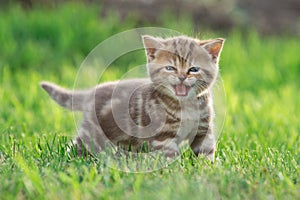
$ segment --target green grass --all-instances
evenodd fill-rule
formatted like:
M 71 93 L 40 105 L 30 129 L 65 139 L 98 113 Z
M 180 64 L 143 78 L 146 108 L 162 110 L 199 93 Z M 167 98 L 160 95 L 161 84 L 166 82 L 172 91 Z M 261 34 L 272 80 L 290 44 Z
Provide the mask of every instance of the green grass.
M 79 66 L 90 50 L 110 35 L 138 26 L 133 18 L 120 23 L 114 14 L 105 18 L 98 18 L 98 11 L 95 7 L 72 4 L 68 4 L 56 10 L 38 9 L 29 12 L 14 6 L 0 13 L 0 193 L 0 199 L 199 199 L 300 199 L 300 127 L 299 118 L 300 108 L 299 104 L 300 68 L 300 41 L 297 37 L 260 36 L 253 32 L 245 34 L 235 31 L 225 35 L 205 32 L 204 35 L 227 38 L 221 59 L 220 68 L 225 87 L 227 99 L 227 113 L 223 131 L 218 143 L 215 164 L 211 164 L 201 157 L 194 157 L 188 152 L 182 155 L 182 159 L 165 168 L 149 173 L 130 173 L 122 172 L 108 166 L 108 158 L 97 159 L 72 157 L 67 154 L 67 149 L 76 129 L 72 113 L 58 107 L 38 86 L 40 80 L 49 80 L 71 88 Z M 177 30 L 193 36 L 192 25 L 185 20 L 167 23 L 173 18 L 164 16 L 164 26 Z M 123 61 L 125 72 L 134 63 Z

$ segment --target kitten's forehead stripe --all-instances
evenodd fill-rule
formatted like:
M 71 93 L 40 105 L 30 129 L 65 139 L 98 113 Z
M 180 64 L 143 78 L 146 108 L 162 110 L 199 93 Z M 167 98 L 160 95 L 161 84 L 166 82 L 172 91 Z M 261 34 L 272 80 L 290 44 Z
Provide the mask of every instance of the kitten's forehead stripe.
M 189 51 L 192 52 L 194 50 L 195 46 L 194 42 L 191 42 L 189 46 Z
M 189 51 L 186 56 L 185 59 L 187 61 L 188 61 L 191 55 L 191 51 Z
M 193 63 L 194 59 L 192 56 L 193 54 L 193 50 L 194 50 L 196 46 L 196 42 L 195 40 L 184 37 L 180 37 L 176 38 L 172 38 L 170 43 L 169 41 L 169 46 L 171 49 L 169 50 L 170 54 L 171 54 L 175 55 L 171 57 L 173 60 L 174 61 L 169 63 L 172 63 L 178 67 L 183 68 L 189 67 Z

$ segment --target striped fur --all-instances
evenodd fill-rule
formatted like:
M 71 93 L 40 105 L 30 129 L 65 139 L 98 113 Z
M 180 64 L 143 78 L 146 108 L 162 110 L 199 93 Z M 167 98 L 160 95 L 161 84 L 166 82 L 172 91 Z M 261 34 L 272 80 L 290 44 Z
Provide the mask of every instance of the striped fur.
M 150 36 L 143 36 L 143 41 L 147 57 L 147 68 L 150 79 L 136 79 L 105 83 L 86 91 L 70 91 L 62 88 L 52 83 L 42 82 L 41 85 L 58 104 L 69 109 L 82 111 L 84 116 L 76 141 L 80 146 L 82 142 L 89 152 L 98 152 L 107 146 L 117 145 L 137 152 L 145 142 L 149 145 L 150 151 L 163 150 L 167 156 L 173 156 L 179 154 L 179 144 L 187 140 L 195 154 L 205 154 L 213 163 L 215 148 L 215 137 L 213 131 L 213 119 L 214 113 L 212 105 L 212 87 L 218 74 L 218 63 L 224 40 L 218 39 L 201 41 L 197 39 L 182 36 L 164 39 Z

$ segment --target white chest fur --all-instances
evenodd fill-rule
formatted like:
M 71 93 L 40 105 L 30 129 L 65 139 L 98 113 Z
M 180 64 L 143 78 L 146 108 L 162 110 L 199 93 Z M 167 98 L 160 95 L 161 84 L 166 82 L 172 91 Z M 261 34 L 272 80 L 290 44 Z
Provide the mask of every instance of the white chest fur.
M 203 111 L 201 110 L 200 109 L 199 104 L 197 104 L 193 102 L 186 102 L 182 104 L 181 103 L 181 107 L 180 120 L 181 118 L 180 126 L 178 130 L 176 140 L 177 138 L 177 143 L 180 143 L 185 140 L 193 140 L 197 132 L 198 125 L 199 123 L 200 117 Z

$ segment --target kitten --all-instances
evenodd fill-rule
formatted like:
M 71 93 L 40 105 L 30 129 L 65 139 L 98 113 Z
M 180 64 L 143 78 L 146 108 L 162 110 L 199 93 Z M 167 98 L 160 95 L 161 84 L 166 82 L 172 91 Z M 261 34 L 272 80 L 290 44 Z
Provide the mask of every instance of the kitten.
M 83 145 L 90 152 L 99 152 L 111 143 L 137 152 L 145 142 L 150 146 L 150 151 L 162 150 L 168 158 L 179 154 L 179 144 L 187 140 L 195 155 L 202 154 L 206 155 L 209 160 L 213 162 L 216 145 L 213 123 L 212 88 L 218 74 L 218 63 L 224 40 L 220 38 L 201 41 L 197 39 L 181 36 L 164 39 L 146 35 L 141 38 L 146 49 L 147 69 L 150 79 L 135 79 L 104 83 L 86 91 L 73 91 L 64 89 L 52 83 L 42 82 L 41 85 L 57 103 L 66 108 L 77 111 L 82 111 L 84 116 L 78 135 L 75 140 L 78 145 L 80 156 L 84 153 Z

